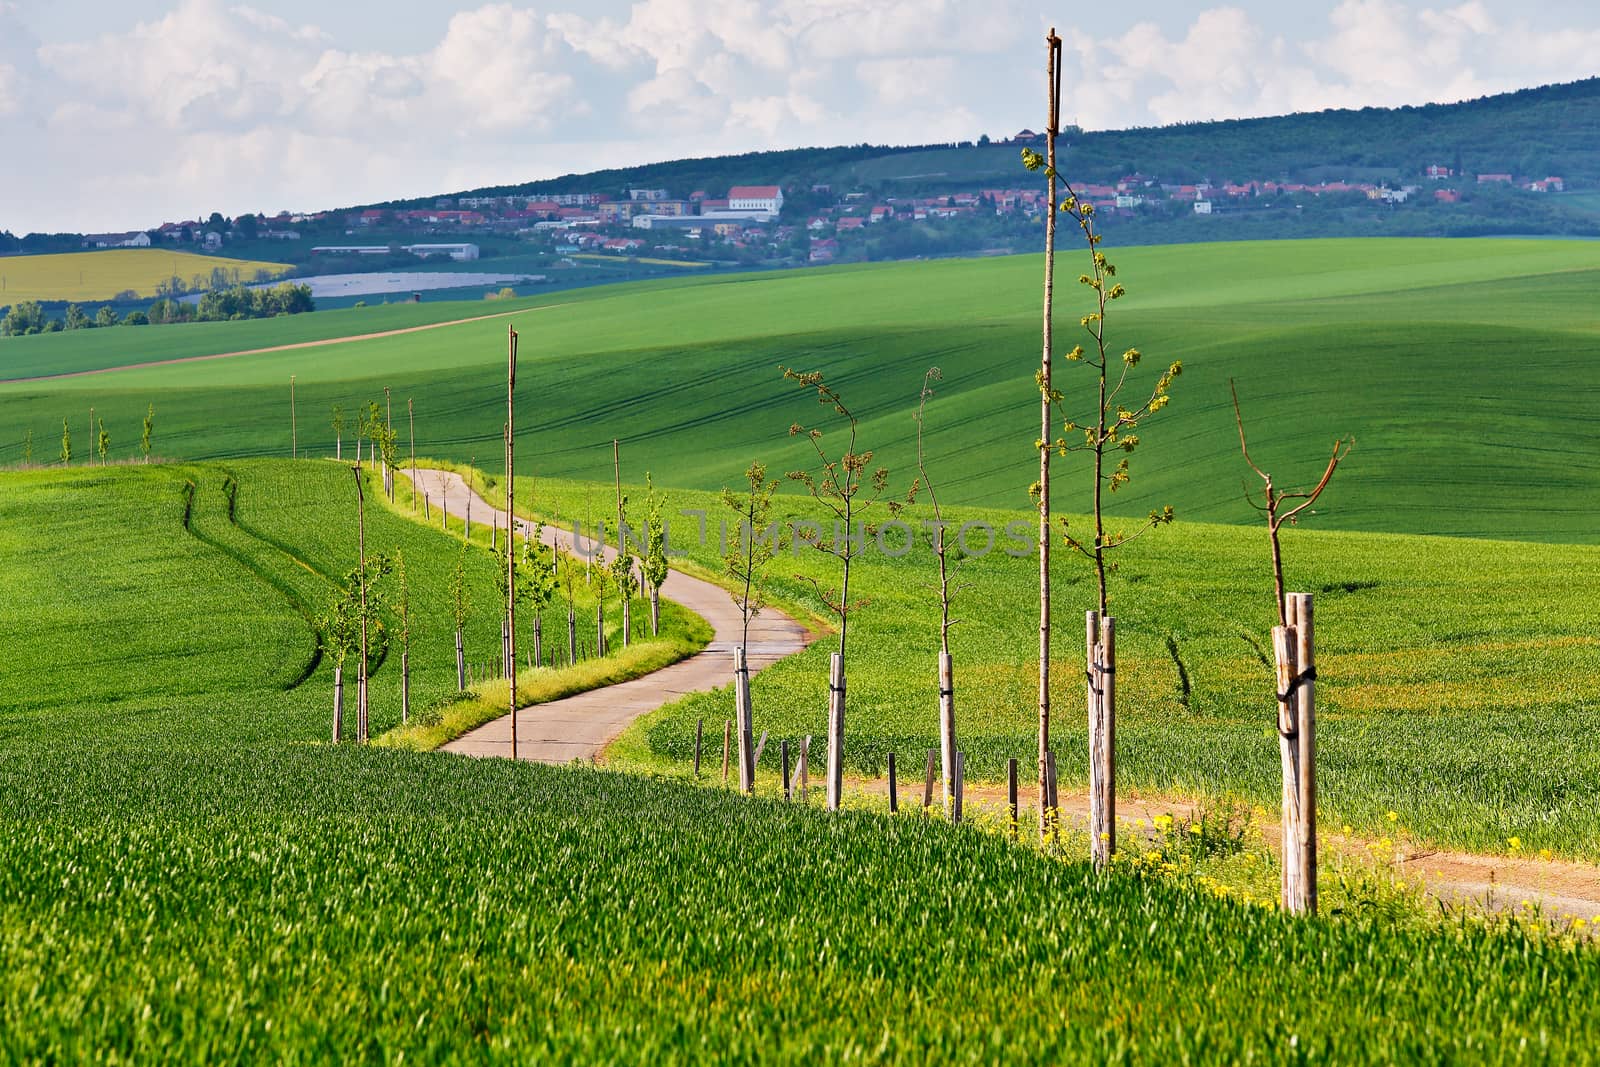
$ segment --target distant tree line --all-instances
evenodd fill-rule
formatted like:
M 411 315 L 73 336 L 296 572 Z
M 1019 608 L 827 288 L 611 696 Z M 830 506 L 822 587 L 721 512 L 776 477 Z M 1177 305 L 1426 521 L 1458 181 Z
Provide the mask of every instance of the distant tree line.
M 0 336 L 9 337 L 82 329 L 205 321 L 227 321 L 292 315 L 316 310 L 309 284 L 287 283 L 259 290 L 241 283 L 226 288 L 206 290 L 197 303 L 186 302 L 174 296 L 161 296 L 145 311 L 135 310 L 120 318 L 112 305 L 101 306 L 92 317 L 78 303 L 68 304 L 61 318 L 50 316 L 39 301 L 21 301 L 11 307 L 0 321 Z

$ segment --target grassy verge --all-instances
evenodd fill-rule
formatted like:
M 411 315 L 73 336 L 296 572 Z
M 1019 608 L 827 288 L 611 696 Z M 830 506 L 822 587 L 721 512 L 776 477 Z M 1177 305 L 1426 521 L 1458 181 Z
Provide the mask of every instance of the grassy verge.
M 703 619 L 670 602 L 663 602 L 661 633 L 656 637 L 635 639 L 631 645 L 600 658 L 570 666 L 534 668 L 517 672 L 518 705 L 527 707 L 638 678 L 702 651 L 712 638 L 711 628 Z M 431 750 L 507 713 L 508 687 L 503 679 L 472 686 L 458 698 L 445 698 L 417 716 L 414 723 L 392 729 L 374 741 L 375 745 L 419 751 Z

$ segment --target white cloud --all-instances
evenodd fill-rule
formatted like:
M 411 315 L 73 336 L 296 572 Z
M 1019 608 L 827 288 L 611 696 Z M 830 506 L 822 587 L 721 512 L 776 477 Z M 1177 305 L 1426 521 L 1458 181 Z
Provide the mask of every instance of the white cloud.
M 331 206 L 533 178 L 594 166 L 802 144 L 951 141 L 1038 125 L 1042 102 L 1042 34 L 1059 11 L 1042 0 L 637 0 L 522 0 L 461 7 L 406 50 L 385 51 L 228 0 L 145 0 L 170 6 L 130 28 L 38 44 L 14 5 L 0 0 L 0 131 L 29 163 L 0 187 L 0 228 L 96 228 L 147 224 L 204 208 L 228 211 Z M 1600 29 L 1539 29 L 1509 0 L 1328 0 L 1321 18 L 1286 19 L 1265 0 L 1232 0 L 1200 10 L 1160 1 L 1140 7 L 1141 21 L 1110 8 L 1083 15 L 1095 29 L 1067 28 L 1066 117 L 1095 128 L 1453 99 L 1595 74 Z
M 1168 36 L 1154 23 L 1144 22 L 1107 41 L 1073 39 L 1068 113 L 1087 126 L 1101 127 L 1269 115 L 1334 107 L 1392 106 L 1461 100 L 1529 85 L 1589 77 L 1600 69 L 1600 30 L 1538 30 L 1521 21 L 1501 21 L 1479 0 L 1452 7 L 1418 8 L 1392 0 L 1340 0 L 1328 13 L 1325 30 L 1295 42 L 1267 32 L 1240 7 L 1217 7 L 1200 12 L 1182 35 Z

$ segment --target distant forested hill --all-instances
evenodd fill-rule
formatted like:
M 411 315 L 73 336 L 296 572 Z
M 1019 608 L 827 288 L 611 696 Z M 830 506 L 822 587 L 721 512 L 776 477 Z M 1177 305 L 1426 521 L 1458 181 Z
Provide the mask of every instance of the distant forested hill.
M 1454 104 L 1324 111 L 1277 117 L 1107 131 L 1069 131 L 1065 138 L 1067 166 L 1079 180 L 1109 181 L 1134 171 L 1168 182 L 1271 180 L 1407 180 L 1420 178 L 1427 164 L 1437 163 L 1468 174 L 1505 173 L 1536 178 L 1561 175 L 1570 186 L 1600 187 L 1600 76 L 1577 82 L 1522 90 Z M 631 186 L 666 187 L 678 196 L 701 188 L 717 196 L 733 184 L 776 183 L 799 190 L 818 184 L 877 191 L 913 192 L 965 188 L 976 182 L 1024 183 L 1016 145 L 973 143 L 893 147 L 868 145 L 761 152 L 608 169 L 533 182 L 442 195 L 519 195 L 534 192 L 616 192 Z M 403 207 L 429 202 L 431 198 L 387 204 Z

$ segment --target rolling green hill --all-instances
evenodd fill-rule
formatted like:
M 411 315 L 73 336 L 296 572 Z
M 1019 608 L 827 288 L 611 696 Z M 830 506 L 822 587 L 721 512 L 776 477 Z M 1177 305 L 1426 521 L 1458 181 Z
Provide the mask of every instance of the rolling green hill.
M 785 471 L 804 457 L 786 431 L 800 411 L 778 365 L 828 371 L 864 415 L 866 438 L 906 485 L 914 449 L 913 405 L 926 368 L 941 366 L 943 417 L 930 428 L 929 449 L 953 503 L 1024 508 L 1035 465 L 1039 258 L 943 261 L 645 283 L 551 295 L 520 316 L 329 347 L 0 387 L 1 460 L 16 462 L 30 427 L 36 462 L 53 458 L 63 416 L 72 422 L 82 456 L 88 407 L 107 420 L 115 457 L 130 454 L 146 404 L 157 404 L 157 454 L 190 458 L 289 454 L 288 377 L 296 375 L 301 449 L 333 451 L 327 411 L 391 395 L 416 401 L 418 452 L 459 460 L 497 456 L 506 323 L 521 329 L 525 415 L 518 450 L 541 475 L 606 479 L 615 436 L 666 485 L 708 489 L 732 482 L 753 458 Z M 1282 477 L 1310 476 L 1336 434 L 1358 440 L 1338 494 L 1313 520 L 1319 527 L 1558 541 L 1600 541 L 1593 503 L 1600 488 L 1600 389 L 1592 369 L 1600 356 L 1599 269 L 1592 244 L 1556 241 L 1331 240 L 1136 248 L 1113 253 L 1129 292 L 1111 323 L 1114 350 L 1137 345 L 1150 363 L 1185 362 L 1170 408 L 1145 426 L 1131 486 L 1113 499 L 1129 515 L 1170 502 L 1183 520 L 1250 521 L 1226 388 L 1236 378 L 1264 461 Z M 34 371 L 103 365 L 109 354 L 68 334 L 25 339 L 24 360 Z M 1085 305 L 1072 252 L 1062 256 L 1058 330 L 1068 344 Z M 221 350 L 271 341 L 276 323 L 216 324 L 200 341 Z M 1071 415 L 1088 406 L 1089 374 L 1069 364 L 1057 374 Z M 1082 482 L 1064 462 L 1058 492 L 1069 509 Z
M 220 1063 L 392 1060 L 739 1062 L 994 1062 L 1122 1061 L 1228 1063 L 1281 1057 L 1287 1042 L 1310 1058 L 1352 1063 L 1521 1058 L 1530 1047 L 1560 1063 L 1594 1058 L 1600 959 L 1590 946 L 1524 924 L 1409 918 L 1357 885 L 1338 915 L 1307 921 L 1215 894 L 1202 884 L 1121 868 L 1100 876 L 1081 863 L 940 820 L 820 810 L 620 774 L 325 743 L 327 678 L 298 605 L 351 561 L 346 472 L 331 464 L 274 462 L 0 473 L 0 646 L 0 956 L 0 1057 L 8 1061 L 191 1060 Z M 416 583 L 421 689 L 447 689 L 448 619 L 440 604 L 455 542 L 375 506 L 368 537 L 405 547 Z M 392 662 L 375 678 L 374 720 L 393 722 Z M 490 604 L 487 554 L 473 554 L 472 590 Z M 184 484 L 198 484 L 189 531 L 182 525 Z M 229 475 L 240 486 L 232 522 L 221 485 Z

